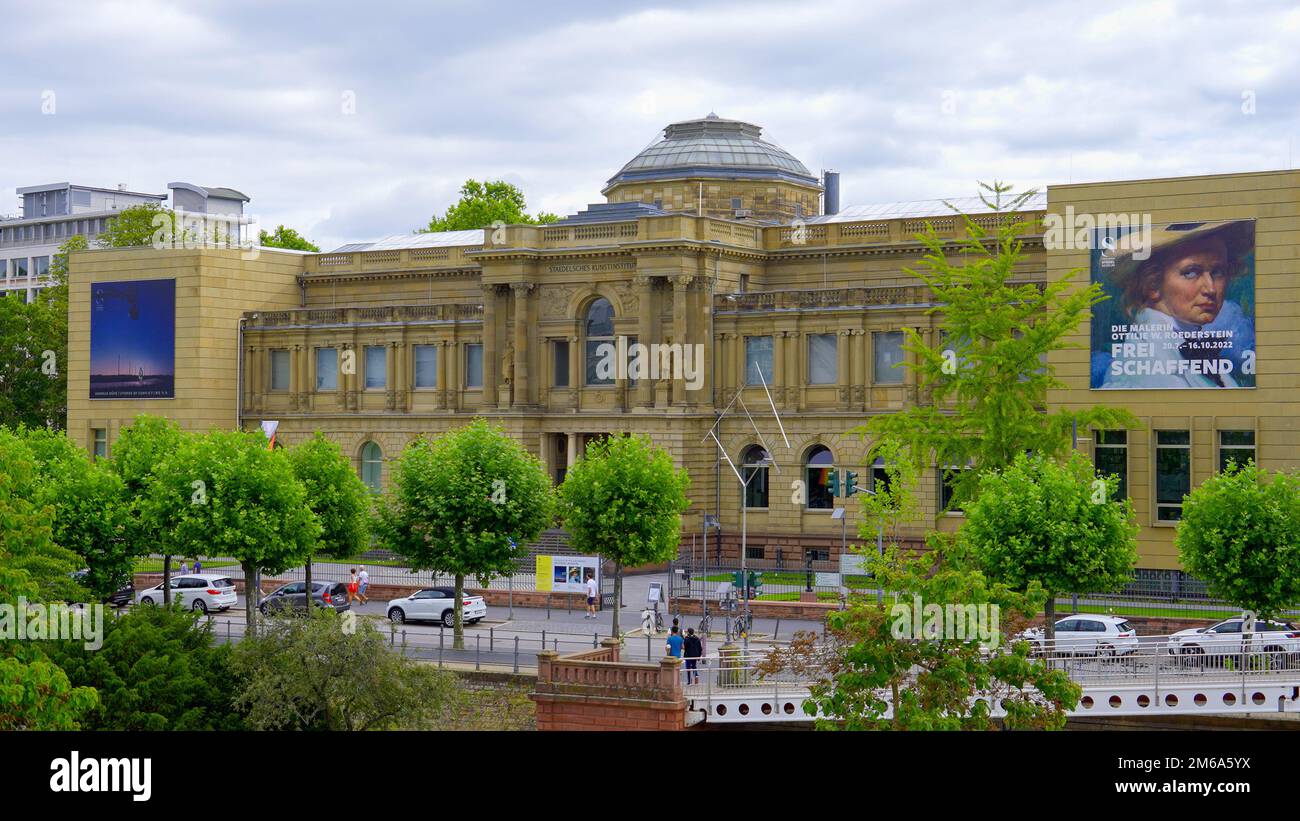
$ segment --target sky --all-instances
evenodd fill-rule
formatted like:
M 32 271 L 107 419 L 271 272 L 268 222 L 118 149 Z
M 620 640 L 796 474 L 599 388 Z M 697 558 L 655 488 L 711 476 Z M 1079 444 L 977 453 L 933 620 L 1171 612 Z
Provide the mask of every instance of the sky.
M 1025 188 L 1064 183 L 1286 168 L 1300 165 L 1300 10 L 1293 2 L 941 2 L 827 0 L 701 3 L 282 2 L 80 2 L 0 0 L 0 215 L 19 213 L 15 187 L 64 181 L 161 193 L 172 180 L 240 189 L 262 228 L 286 223 L 326 248 L 410 231 L 447 209 L 465 178 L 500 178 L 522 187 L 531 210 L 569 214 L 598 201 L 603 184 L 670 123 L 708 114 L 754 122 L 813 171 L 840 170 L 843 206 L 973 195 L 978 182 L 1000 179 Z

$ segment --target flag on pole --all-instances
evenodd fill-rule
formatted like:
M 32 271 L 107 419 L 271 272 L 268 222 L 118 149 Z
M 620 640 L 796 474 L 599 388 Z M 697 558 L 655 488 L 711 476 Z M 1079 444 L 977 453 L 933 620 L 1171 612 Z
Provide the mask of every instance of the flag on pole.
M 276 433 L 278 428 L 278 421 L 269 420 L 261 422 L 261 429 L 268 439 L 268 449 L 274 449 Z

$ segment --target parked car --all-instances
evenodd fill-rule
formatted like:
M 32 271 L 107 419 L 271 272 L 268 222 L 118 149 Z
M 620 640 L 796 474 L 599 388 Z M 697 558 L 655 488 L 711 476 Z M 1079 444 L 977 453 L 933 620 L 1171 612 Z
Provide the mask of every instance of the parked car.
M 114 607 L 124 607 L 134 600 L 136 591 L 133 583 L 130 582 L 105 598 L 103 602 Z M 89 569 L 83 569 L 70 574 L 71 578 L 82 583 L 88 582 Z
M 1125 655 L 1135 652 L 1139 646 L 1139 640 L 1133 627 L 1124 618 L 1107 615 L 1076 614 L 1058 620 L 1055 624 L 1055 641 L 1051 649 L 1055 654 L 1078 655 Z M 1043 628 L 1031 628 L 1020 634 L 1038 652 L 1043 654 L 1048 649 Z
M 175 576 L 171 578 L 171 590 L 173 599 L 181 605 L 203 613 L 213 610 L 226 611 L 237 603 L 238 597 L 234 581 L 225 575 L 210 573 Z M 142 591 L 137 596 L 137 603 L 144 605 L 162 604 L 163 600 L 162 583 Z
M 304 611 L 306 606 L 306 582 L 294 582 L 282 586 L 263 597 L 259 605 L 259 611 L 265 615 L 269 612 Z M 345 585 L 341 582 L 333 581 L 312 581 L 312 594 L 313 604 L 318 607 L 331 607 L 338 612 L 350 610 L 351 605 L 347 598 Z
M 1223 658 L 1239 656 L 1243 649 L 1243 617 L 1235 617 L 1204 628 L 1193 628 L 1173 633 L 1166 642 L 1167 654 L 1183 657 L 1207 657 L 1207 661 L 1222 663 Z M 1247 652 L 1268 654 L 1263 657 L 1271 668 L 1293 668 L 1300 665 L 1300 629 L 1287 622 L 1258 620 L 1245 648 Z
M 455 591 L 453 587 L 430 587 L 418 591 L 410 596 L 390 601 L 387 606 L 387 615 L 393 622 L 400 623 L 407 621 L 440 621 L 445 627 L 454 627 L 454 611 Z M 483 597 L 465 595 L 462 600 L 462 616 L 464 623 L 475 624 L 486 616 L 487 610 Z

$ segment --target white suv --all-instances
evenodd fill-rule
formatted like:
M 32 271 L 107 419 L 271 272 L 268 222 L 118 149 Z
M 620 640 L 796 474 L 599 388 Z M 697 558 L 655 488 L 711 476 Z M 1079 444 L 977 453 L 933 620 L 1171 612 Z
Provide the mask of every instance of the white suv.
M 1077 655 L 1125 655 L 1135 652 L 1139 646 L 1139 640 L 1133 627 L 1124 618 L 1106 615 L 1077 614 L 1058 620 L 1055 624 L 1055 641 L 1052 646 L 1054 654 Z M 1039 653 L 1044 653 L 1047 645 L 1043 628 L 1031 628 L 1020 635 Z
M 455 600 L 453 587 L 433 587 L 420 590 L 410 596 L 390 601 L 387 606 L 386 613 L 392 622 L 401 623 L 408 621 L 441 621 L 445 627 L 454 627 L 454 604 Z M 486 616 L 487 610 L 483 597 L 466 595 L 462 601 L 462 619 L 465 624 L 474 624 Z
M 1212 661 L 1221 661 L 1222 657 L 1240 654 L 1243 648 L 1243 617 L 1235 617 L 1205 628 L 1196 628 L 1180 631 L 1169 636 L 1166 645 L 1166 653 L 1177 656 L 1209 656 Z M 1257 620 L 1246 652 L 1267 654 L 1268 666 L 1275 669 L 1285 667 L 1293 670 L 1300 661 L 1300 630 L 1288 622 Z
M 182 606 L 203 613 L 213 610 L 225 611 L 235 605 L 238 599 L 236 588 L 233 580 L 227 576 L 213 573 L 176 576 L 171 577 L 171 589 L 174 600 Z M 136 596 L 137 604 L 148 605 L 160 604 L 164 601 L 162 583 L 141 591 Z

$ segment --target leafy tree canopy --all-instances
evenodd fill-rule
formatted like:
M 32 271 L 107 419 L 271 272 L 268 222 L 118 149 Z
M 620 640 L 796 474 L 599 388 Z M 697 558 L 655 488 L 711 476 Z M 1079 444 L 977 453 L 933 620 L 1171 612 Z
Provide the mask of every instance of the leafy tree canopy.
M 443 216 L 431 218 L 426 228 L 417 229 L 417 233 L 481 229 L 499 222 L 506 224 L 544 224 L 558 221 L 558 216 L 550 213 L 541 213 L 534 217 L 527 214 L 524 194 L 518 187 L 501 180 L 480 181 L 469 178 L 460 189 L 460 199 L 448 208 Z
M 259 235 L 259 245 L 264 247 L 279 248 L 302 251 L 319 252 L 321 248 L 300 235 L 295 229 L 287 228 L 283 225 L 278 225 L 274 232 L 261 231 Z
M 1184 569 L 1205 581 L 1211 594 L 1268 618 L 1300 603 L 1300 475 L 1260 470 L 1252 463 L 1235 465 L 1203 482 L 1186 497 L 1175 540 Z

